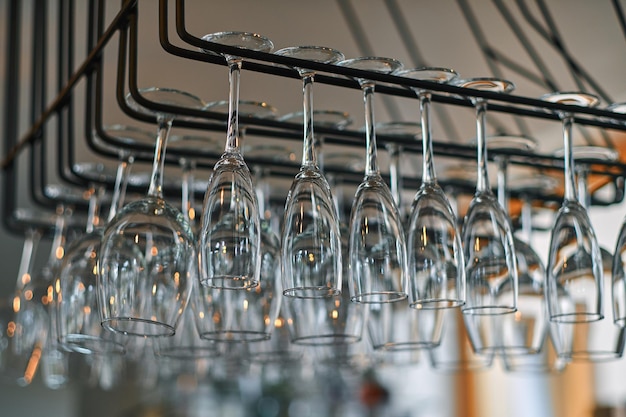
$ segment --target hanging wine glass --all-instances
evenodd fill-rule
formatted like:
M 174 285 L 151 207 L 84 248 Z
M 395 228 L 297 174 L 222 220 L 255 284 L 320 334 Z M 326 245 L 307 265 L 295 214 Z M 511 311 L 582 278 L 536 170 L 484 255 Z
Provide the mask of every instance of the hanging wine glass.
M 561 372 L 569 362 L 558 355 L 551 337 L 550 326 L 555 323 L 548 323 L 547 308 L 544 297 L 545 269 L 543 262 L 532 248 L 532 208 L 531 194 L 554 192 L 557 184 L 553 177 L 536 173 L 522 173 L 509 181 L 505 172 L 507 161 L 506 156 L 496 156 L 499 166 L 498 177 L 498 196 L 500 201 L 507 196 L 499 190 L 504 189 L 515 190 L 521 197 L 520 225 L 523 237 L 514 236 L 518 269 L 519 289 L 518 310 L 521 318 L 516 321 L 515 314 L 502 316 L 502 346 L 530 346 L 529 355 L 522 350 L 501 349 L 504 368 L 506 371 L 526 373 Z M 504 142 L 505 149 L 509 149 L 516 143 L 521 151 L 529 151 L 536 143 L 528 138 L 512 136 L 513 143 Z M 534 352 L 533 345 L 538 347 L 538 343 L 532 343 L 540 334 L 541 327 L 545 335 L 542 346 L 538 352 Z M 489 138 L 488 147 L 498 147 L 499 136 Z M 540 306 L 536 305 L 539 300 Z
M 504 355 L 519 355 L 536 354 L 540 352 L 543 346 L 548 327 L 548 323 L 545 311 L 544 294 L 545 268 L 542 261 L 529 244 L 514 237 L 515 252 L 518 280 L 518 288 L 517 311 L 512 315 L 504 315 L 498 318 L 496 324 L 499 337 L 499 348 Z M 509 152 L 526 153 L 530 154 L 536 148 L 537 144 L 535 140 L 526 136 L 496 135 L 487 137 L 487 146 L 490 151 L 501 152 L 495 158 L 498 165 L 498 200 L 505 212 L 509 214 L 508 178 Z
M 413 208 L 409 223 L 407 250 L 409 258 L 409 292 L 410 306 L 414 308 L 446 308 L 462 306 L 465 302 L 465 273 L 462 247 L 456 219 L 449 202 L 437 181 L 433 160 L 432 141 L 430 118 L 431 92 L 416 88 L 414 90 L 420 101 L 423 159 L 422 183 L 412 203 Z M 421 68 L 401 71 L 397 74 L 404 77 L 440 83 L 450 83 L 458 77 L 453 70 L 441 68 Z
M 260 217 L 261 255 L 260 262 L 261 268 L 259 284 L 255 287 L 233 292 L 229 290 L 210 287 L 198 287 L 191 304 L 197 331 L 202 339 L 217 342 L 255 342 L 255 346 L 271 337 L 280 310 L 281 300 L 279 296 L 280 288 L 280 264 L 278 239 L 269 228 L 269 224 Z M 240 100 L 238 106 L 239 115 L 257 119 L 274 119 L 278 113 L 276 108 L 264 102 Z M 267 158 L 268 154 L 278 162 L 287 160 L 290 154 L 284 148 L 269 150 L 264 147 L 260 149 L 250 145 L 240 148 L 240 152 L 249 154 L 254 158 Z M 229 106 L 227 100 L 208 103 L 205 109 L 213 112 L 228 113 Z M 254 189 L 260 214 L 266 209 L 265 195 L 257 185 Z M 243 139 L 246 126 L 239 125 L 239 137 Z M 250 353 L 247 346 L 246 355 Z M 260 175 L 257 181 L 262 182 Z M 254 172 L 257 167 L 252 166 Z
M 258 286 L 261 266 L 259 261 L 261 240 L 259 211 L 250 173 L 241 153 L 241 140 L 239 130 L 239 99 L 240 73 L 243 61 L 240 57 L 224 54 L 229 70 L 229 105 L 227 137 L 225 151 L 215 165 L 204 199 L 201 230 L 199 240 L 200 279 L 203 285 L 218 288 L 244 289 Z M 269 52 L 274 48 L 270 40 L 260 35 L 243 32 L 221 32 L 205 35 L 202 39 L 206 41 L 258 51 Z M 205 50 L 208 54 L 213 52 Z
M 329 185 L 319 168 L 316 138 L 314 134 L 312 90 L 315 72 L 305 68 L 296 68 L 301 77 L 303 85 L 303 124 L 304 132 L 302 165 L 292 184 L 287 197 L 281 237 L 283 293 L 287 297 L 308 298 L 317 298 L 332 297 L 340 294 L 342 283 L 341 241 L 338 216 Z M 276 53 L 280 55 L 329 64 L 343 59 L 343 54 L 330 48 L 310 46 L 284 48 Z
M 558 353 L 560 357 L 575 361 L 609 361 L 621 358 L 624 350 L 625 334 L 626 329 L 616 326 L 612 317 L 613 313 L 611 303 L 604 303 L 602 312 L 605 318 L 591 322 L 573 323 L 552 323 L 554 337 L 559 337 Z M 618 152 L 607 148 L 591 146 L 573 146 L 571 150 L 577 175 L 578 202 L 585 211 L 589 211 L 590 197 L 588 185 L 588 176 L 592 164 L 598 162 L 615 162 L 618 158 Z M 613 280 L 612 275 L 613 257 L 609 251 L 600 247 L 603 276 L 603 291 L 611 287 Z
M 549 317 L 552 322 L 572 323 L 596 321 L 603 319 L 603 272 L 600 248 L 586 211 L 577 199 L 576 186 L 574 178 L 574 162 L 572 150 L 572 129 L 574 121 L 573 113 L 566 110 L 559 110 L 558 114 L 562 121 L 564 146 L 565 190 L 563 203 L 557 214 L 552 232 L 547 267 L 546 295 Z M 583 93 L 554 93 L 542 97 L 543 100 L 555 103 L 589 107 L 597 104 L 598 100 L 595 96 Z M 571 300 L 565 303 L 559 293 L 560 287 Z
M 405 364 L 414 363 L 419 360 L 421 350 L 435 347 L 440 343 L 443 322 L 441 311 L 434 309 L 415 309 L 409 308 L 409 300 L 405 299 L 391 303 L 372 303 L 367 305 L 368 309 L 367 327 L 371 344 L 379 362 L 393 364 Z M 386 137 L 395 138 L 394 142 L 401 138 L 410 138 L 417 141 L 421 135 L 421 124 L 407 122 L 376 123 L 376 131 Z M 391 190 L 397 190 L 392 197 L 397 205 L 401 205 L 402 173 L 402 165 L 390 157 L 389 164 Z
M 66 349 L 84 354 L 101 353 L 124 353 L 124 343 L 113 333 L 104 331 L 99 313 L 97 301 L 97 264 L 100 253 L 104 227 L 99 218 L 99 210 L 102 200 L 94 190 L 91 195 L 86 233 L 68 247 L 60 267 L 57 291 L 58 306 L 57 311 L 59 335 L 59 340 Z M 112 220 L 122 204 L 128 176 L 133 158 L 127 154 L 120 162 L 114 180 L 115 184 L 111 201 L 108 221 Z M 109 134 L 126 141 L 142 136 L 140 141 L 145 143 L 150 137 L 154 142 L 154 137 L 150 133 L 134 128 L 117 126 L 104 129 Z M 103 169 L 98 174 L 102 182 L 112 175 Z
M 490 368 L 494 362 L 495 350 L 477 350 L 475 345 L 482 346 L 485 341 L 493 340 L 492 316 L 471 314 L 466 316 L 458 307 L 449 309 L 423 310 L 413 310 L 421 313 L 426 312 L 436 312 L 441 315 L 442 327 L 440 331 L 440 343 L 428 350 L 430 365 L 437 371 L 446 373 L 453 372 L 468 372 L 484 370 Z M 444 170 L 440 170 L 440 177 L 447 185 L 445 190 L 450 197 L 450 206 L 458 219 L 459 213 L 458 208 L 459 200 L 465 198 L 469 199 L 465 194 L 470 193 L 475 186 L 477 174 L 476 164 L 456 163 L 451 166 L 446 166 Z
M 163 199 L 163 176 L 165 151 L 172 123 L 176 115 L 153 112 L 139 105 L 129 95 L 126 100 L 136 111 L 154 115 L 158 123 L 158 132 L 150 184 L 146 197 L 125 206 L 106 227 L 102 240 L 98 274 L 98 300 L 101 311 L 102 325 L 108 330 L 125 334 L 149 337 L 172 336 L 186 306 L 191 289 L 191 277 L 196 259 L 192 232 L 181 212 Z M 153 102 L 186 108 L 200 109 L 204 107 L 203 101 L 187 93 L 172 89 L 150 88 L 139 91 L 145 98 Z
M 463 310 L 467 314 L 494 315 L 512 313 L 517 309 L 518 278 L 512 230 L 507 215 L 490 189 L 487 168 L 486 117 L 487 101 L 479 97 L 472 98 L 476 111 L 476 121 L 478 172 L 476 191 L 467 211 L 462 233 L 462 240 L 466 265 L 467 297 Z M 513 91 L 514 85 L 509 81 L 492 78 L 476 78 L 455 82 L 459 86 L 469 89 L 506 93 Z
M 375 303 L 386 303 L 400 301 L 407 298 L 407 257 L 404 231 L 398 208 L 389 188 L 380 175 L 377 159 L 376 140 L 373 100 L 375 82 L 367 79 L 357 79 L 362 89 L 365 108 L 366 142 L 366 159 L 365 177 L 355 193 L 350 220 L 350 279 L 351 297 L 354 302 Z M 399 61 L 387 58 L 371 57 L 364 57 L 342 61 L 338 65 L 350 68 L 388 74 L 399 70 L 403 67 Z
M 622 224 L 617 240 L 613 258 L 612 271 L 612 297 L 613 315 L 615 323 L 621 327 L 626 327 L 626 218 Z M 626 114 L 626 103 L 622 102 L 610 104 L 607 109 L 618 114 Z

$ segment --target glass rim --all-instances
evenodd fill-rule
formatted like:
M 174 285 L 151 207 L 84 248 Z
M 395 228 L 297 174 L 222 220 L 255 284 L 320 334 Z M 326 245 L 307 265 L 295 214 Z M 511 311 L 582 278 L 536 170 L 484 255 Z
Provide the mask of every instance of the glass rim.
M 492 77 L 475 77 L 471 78 L 458 79 L 453 82 L 454 85 L 464 88 L 482 91 L 491 91 L 503 93 L 510 93 L 516 88 L 515 84 L 511 81 L 502 78 Z
M 274 46 L 273 42 L 267 37 L 254 32 L 238 31 L 221 31 L 206 34 L 201 37 L 201 40 L 227 46 L 229 46 L 261 52 L 270 52 L 273 50 Z M 242 42 L 238 43 L 233 43 L 223 42 L 223 39 L 234 38 L 236 37 L 259 40 L 259 44 L 263 47 L 257 48 L 252 48 L 245 46 Z M 201 52 L 218 55 L 224 55 L 226 54 L 217 53 L 204 48 L 200 48 Z

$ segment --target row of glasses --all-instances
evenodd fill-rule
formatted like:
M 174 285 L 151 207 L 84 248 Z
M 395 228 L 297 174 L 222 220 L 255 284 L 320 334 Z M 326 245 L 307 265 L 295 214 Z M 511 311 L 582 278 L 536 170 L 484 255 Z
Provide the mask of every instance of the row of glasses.
M 429 216 L 413 215 L 415 222 L 409 238 L 433 258 L 415 260 L 413 265 L 421 272 L 415 280 L 407 280 L 407 252 L 398 208 L 378 171 L 372 101 L 375 82 L 356 77 L 363 90 L 366 113 L 366 138 L 367 158 L 365 179 L 357 191 L 352 212 L 349 259 L 351 267 L 349 276 L 351 300 L 376 306 L 410 297 L 411 306 L 416 309 L 463 307 L 466 314 L 487 315 L 514 312 L 517 308 L 518 283 L 511 229 L 506 215 L 490 193 L 486 169 L 485 113 L 487 103 L 482 99 L 476 99 L 479 176 L 476 195 L 467 216 L 464 233 L 467 267 L 460 267 L 462 255 L 452 211 L 442 192 L 438 194 L 432 161 L 432 146 L 428 116 L 429 96 L 423 89 L 416 89 L 421 105 L 425 163 L 422 189 L 416 198 L 414 208 L 428 208 L 421 201 L 428 192 L 438 197 L 439 213 L 434 213 L 434 221 L 454 226 L 443 234 L 417 222 Z M 223 292 L 236 298 L 259 286 L 260 268 L 258 262 L 260 250 L 259 227 L 255 227 L 258 211 L 250 174 L 241 152 L 238 118 L 240 58 L 226 55 L 230 77 L 228 130 L 226 150 L 216 165 L 206 195 L 199 249 L 200 279 L 204 286 L 218 290 L 241 289 L 246 291 Z M 341 292 L 341 255 L 336 208 L 327 183 L 316 162 L 317 155 L 312 117 L 312 86 L 314 71 L 296 67 L 302 77 L 304 97 L 304 148 L 302 169 L 294 181 L 285 208 L 285 219 L 282 237 L 282 265 L 283 293 L 288 299 L 331 298 Z M 265 51 L 271 50 L 271 42 L 256 35 L 229 32 L 205 36 L 206 41 Z M 326 63 L 335 63 L 344 57 L 335 50 L 317 47 L 295 47 L 278 51 L 280 55 Z M 395 60 L 377 58 L 360 58 L 339 62 L 341 66 L 363 70 L 393 73 L 401 66 Z M 473 79 L 455 83 L 466 88 L 505 92 L 513 88 L 509 82 L 493 79 Z M 455 73 L 431 68 L 431 75 L 406 72 L 404 76 L 438 82 L 450 82 Z M 133 323 L 129 328 L 118 330 L 124 333 L 146 335 L 143 329 L 156 315 L 149 317 L 115 320 Z M 160 251 L 157 246 L 137 250 L 143 258 L 151 258 Z M 194 250 L 189 245 L 178 252 L 176 260 L 186 260 Z M 190 289 L 186 293 L 174 316 L 180 317 Z M 193 267 L 187 267 L 185 280 L 193 279 Z M 154 191 L 151 184 L 149 197 L 160 197 Z M 175 271 L 173 281 L 178 283 L 180 271 Z M 464 272 L 468 278 L 467 292 L 464 289 Z M 175 329 L 175 324 L 166 326 L 169 334 Z M 112 275 L 103 268 L 102 278 Z M 102 300 L 117 302 L 116 297 Z M 162 175 L 155 169 L 157 180 Z M 157 271 L 165 265 L 157 263 Z M 145 271 L 143 264 L 136 271 Z M 124 275 L 124 270 L 112 274 Z

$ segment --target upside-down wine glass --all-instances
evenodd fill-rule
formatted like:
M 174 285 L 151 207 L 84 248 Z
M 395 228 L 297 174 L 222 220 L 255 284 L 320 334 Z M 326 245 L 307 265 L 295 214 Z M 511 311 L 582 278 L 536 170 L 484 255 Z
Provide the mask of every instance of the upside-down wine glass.
M 280 292 L 280 250 L 277 238 L 263 218 L 260 222 L 260 278 L 257 286 L 235 291 L 228 289 L 202 286 L 195 288 L 196 293 L 192 295 L 191 305 L 197 330 L 201 338 L 209 341 L 233 343 L 241 342 L 250 343 L 246 348 L 246 355 L 251 355 L 258 342 L 263 342 L 271 337 L 279 313 L 281 301 Z M 253 159 L 263 159 L 277 163 L 283 162 L 289 159 L 290 153 L 285 149 L 258 147 L 248 145 L 239 150 Z M 248 101 L 239 101 L 240 114 L 250 118 L 263 119 L 274 118 L 277 113 L 275 108 L 264 102 Z M 259 212 L 265 208 L 265 196 L 257 184 L 254 190 L 259 206 Z M 225 108 L 224 102 L 215 102 L 207 105 L 206 110 L 224 112 Z M 246 126 L 240 126 L 239 133 L 242 138 Z M 232 359 L 230 352 L 223 352 L 230 357 L 226 361 Z M 259 174 L 258 182 L 262 182 Z M 233 348 L 229 344 L 228 351 Z M 253 348 L 251 342 L 255 342 Z
M 148 337 L 172 336 L 187 304 L 191 290 L 194 268 L 193 263 L 197 261 L 192 232 L 182 213 L 163 198 L 163 178 L 166 147 L 172 123 L 176 115 L 152 111 L 140 105 L 129 95 L 127 99 L 129 105 L 137 111 L 155 116 L 158 124 L 154 157 L 149 189 L 145 198 L 127 204 L 106 227 L 102 241 L 98 272 L 98 299 L 101 315 L 102 325 L 108 330 L 124 334 Z M 199 98 L 175 89 L 149 88 L 139 91 L 146 100 L 166 105 L 201 110 L 205 105 Z
M 341 293 L 332 297 L 316 298 L 304 298 L 286 297 L 283 301 L 283 313 L 286 320 L 290 341 L 297 346 L 311 346 L 319 361 L 326 363 L 330 361 L 349 361 L 361 343 L 364 323 L 364 310 L 362 306 L 351 302 L 347 279 L 342 279 Z M 340 186 L 335 182 L 336 178 L 332 172 L 338 168 L 350 171 L 355 156 L 342 153 L 331 153 L 325 156 L 322 150 L 323 138 L 319 133 L 313 145 L 321 174 L 328 178 L 329 186 L 334 192 L 335 209 L 338 214 L 341 242 L 342 259 L 347 260 L 347 236 L 346 227 L 342 217 L 343 211 Z M 313 112 L 315 128 L 342 129 L 351 123 L 349 115 L 344 112 L 320 110 Z M 281 121 L 290 121 L 299 116 L 302 121 L 303 113 L 299 112 L 282 117 Z M 348 262 L 342 262 L 342 276 L 346 277 L 348 273 Z
M 527 373 L 561 372 L 569 361 L 558 356 L 556 346 L 560 346 L 558 340 L 553 340 L 554 333 L 550 331 L 555 324 L 548 321 L 545 297 L 545 267 L 543 262 L 532 248 L 533 214 L 532 199 L 534 195 L 554 192 L 558 182 L 552 177 L 538 172 L 532 174 L 525 172 L 508 180 L 499 181 L 498 190 L 500 192 L 501 181 L 507 185 L 502 189 L 515 190 L 521 199 L 520 218 L 519 222 L 521 231 L 520 236 L 515 236 L 516 253 L 519 272 L 519 294 L 518 307 L 520 314 L 520 320 L 515 322 L 515 314 L 502 316 L 509 323 L 505 325 L 505 329 L 512 329 L 506 333 L 514 338 L 504 337 L 503 345 L 512 344 L 507 340 L 521 340 L 523 336 L 535 339 L 539 325 L 532 322 L 533 316 L 528 314 L 527 301 L 531 301 L 530 305 L 534 311 L 534 302 L 539 298 L 541 305 L 539 313 L 544 317 L 537 321 L 543 323 L 545 333 L 543 344 L 539 352 L 527 354 L 503 349 L 501 351 L 504 369 L 508 372 Z M 499 180 L 503 165 L 507 164 L 506 157 L 497 156 L 496 160 L 499 164 Z M 519 145 L 524 146 L 524 138 Z
M 550 322 L 573 323 L 596 321 L 603 319 L 603 269 L 600 249 L 587 212 L 578 200 L 574 175 L 574 159 L 572 149 L 572 129 L 574 122 L 574 114 L 566 109 L 556 111 L 562 121 L 564 148 L 564 173 L 565 191 L 563 203 L 557 214 L 552 232 L 547 267 L 546 297 Z M 592 107 L 598 103 L 598 97 L 584 93 L 562 93 L 556 92 L 542 97 L 542 99 L 553 103 Z M 565 297 L 561 296 L 564 291 Z
M 612 299 L 613 315 L 615 323 L 621 327 L 626 327 L 626 217 L 622 223 L 621 229 L 617 239 L 613 257 L 612 274 Z M 618 114 L 626 114 L 626 102 L 618 102 L 610 105 L 607 109 Z M 624 123 L 621 119 L 618 123 Z
M 357 78 L 362 90 L 365 109 L 366 162 L 365 175 L 355 194 L 351 212 L 349 249 L 351 299 L 355 302 L 372 303 L 387 303 L 399 301 L 407 298 L 407 256 L 404 230 L 398 208 L 389 188 L 380 175 L 377 158 L 376 138 L 373 101 L 375 82 L 364 78 Z M 402 64 L 394 59 L 378 57 L 362 57 L 343 61 L 337 65 L 349 68 L 387 74 L 395 72 L 402 68 Z
M 421 116 L 423 160 L 422 183 L 413 201 L 408 233 L 407 250 L 409 258 L 409 299 L 411 307 L 420 309 L 427 308 L 446 308 L 462 306 L 465 302 L 465 266 L 460 236 L 457 226 L 457 219 L 446 196 L 437 181 L 433 159 L 432 140 L 432 132 L 430 120 L 431 92 L 418 88 L 413 88 L 419 99 Z M 458 77 L 455 71 L 443 68 L 420 68 L 401 71 L 398 76 L 439 83 L 450 83 Z
M 545 311 L 544 284 L 545 280 L 545 268 L 542 261 L 530 245 L 514 236 L 515 253 L 518 278 L 518 290 L 517 311 L 513 314 L 504 315 L 497 318 L 495 323 L 496 335 L 496 348 L 504 355 L 509 356 L 537 354 L 543 347 L 548 328 L 548 323 Z M 537 146 L 537 142 L 532 138 L 524 136 L 501 134 L 487 137 L 487 146 L 490 151 L 500 151 L 495 157 L 498 168 L 498 184 L 497 191 L 498 201 L 506 213 L 510 213 L 509 204 L 509 153 L 532 153 Z
M 241 153 L 241 139 L 239 129 L 239 93 L 242 58 L 227 54 L 223 54 L 229 68 L 229 105 L 227 134 L 225 151 L 215 165 L 205 194 L 202 217 L 202 228 L 199 238 L 200 279 L 203 285 L 217 288 L 244 289 L 258 286 L 261 266 L 260 259 L 261 232 L 258 205 L 250 172 Z M 220 32 L 203 36 L 203 40 L 211 42 L 255 51 L 270 52 L 273 48 L 273 43 L 261 35 L 244 32 Z M 203 51 L 207 53 L 214 53 L 208 50 Z
M 366 304 L 368 316 L 366 321 L 371 345 L 374 350 L 374 356 L 383 363 L 398 364 L 411 364 L 419 360 L 421 350 L 433 348 L 441 342 L 443 309 L 414 309 L 409 307 L 409 300 L 406 298 L 397 302 L 385 303 L 374 303 Z M 421 124 L 411 122 L 392 122 L 376 123 L 376 131 L 383 137 L 391 139 L 397 139 L 401 138 L 418 141 L 421 135 Z M 391 190 L 401 190 L 402 166 L 396 159 L 390 156 L 389 163 Z M 392 193 L 395 203 L 400 206 L 400 192 Z M 395 144 L 396 140 L 388 142 Z
M 625 334 L 626 329 L 615 325 L 611 303 L 606 302 L 602 305 L 604 318 L 595 321 L 579 323 L 552 323 L 553 336 L 559 338 L 557 353 L 563 358 L 575 361 L 590 361 L 595 362 L 621 359 L 626 341 Z M 578 198 L 580 203 L 584 210 L 589 210 L 591 196 L 588 190 L 588 177 L 592 163 L 615 162 L 620 154 L 609 148 L 594 146 L 575 146 L 571 149 L 576 166 Z M 600 246 L 603 274 L 603 291 L 607 290 L 612 284 L 613 280 L 612 275 L 613 257 L 609 251 Z
M 462 240 L 466 265 L 467 293 L 466 303 L 463 307 L 464 314 L 495 315 L 513 313 L 517 308 L 518 279 L 513 236 L 508 216 L 490 189 L 487 168 L 486 116 L 487 108 L 487 100 L 481 97 L 472 97 L 476 112 L 476 131 L 478 171 L 476 190 L 465 217 L 462 234 Z M 509 81 L 493 78 L 475 78 L 455 82 L 460 86 L 469 89 L 502 93 L 510 93 L 515 86 Z
M 302 80 L 303 86 L 303 127 L 304 131 L 302 165 L 292 184 L 285 202 L 285 211 L 281 236 L 283 292 L 284 296 L 300 298 L 324 298 L 341 294 L 342 278 L 342 260 L 339 218 L 328 183 L 318 165 L 318 145 L 314 134 L 313 111 L 313 86 L 315 71 L 305 68 L 296 68 Z M 345 57 L 341 52 L 326 47 L 305 46 L 280 49 L 276 54 L 328 64 L 337 62 Z
M 65 348 L 78 353 L 89 354 L 124 353 L 123 342 L 111 332 L 104 331 L 101 322 L 97 299 L 97 263 L 100 255 L 104 224 L 99 219 L 100 196 L 93 190 L 90 201 L 86 233 L 69 245 L 60 267 L 57 291 L 58 302 L 57 307 L 59 341 Z M 120 153 L 120 159 L 115 176 L 114 187 L 107 222 L 111 221 L 123 204 L 126 185 L 133 158 L 129 153 Z M 105 128 L 106 133 L 125 142 L 143 143 L 154 142 L 154 136 L 148 132 L 135 128 L 117 125 Z M 103 169 L 98 172 L 104 182 L 110 174 Z

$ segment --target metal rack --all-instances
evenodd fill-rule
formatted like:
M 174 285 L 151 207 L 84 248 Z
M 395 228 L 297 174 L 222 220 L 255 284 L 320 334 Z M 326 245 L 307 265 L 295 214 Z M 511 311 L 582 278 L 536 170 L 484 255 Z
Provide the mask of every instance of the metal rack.
M 45 0 L 33 1 L 32 48 L 22 48 L 20 35 L 25 29 L 19 0 L 10 0 L 8 4 L 4 113 L 4 192 L 2 208 L 5 227 L 16 233 L 24 228 L 23 222 L 15 213 L 20 206 L 19 189 L 20 166 L 27 158 L 28 186 L 32 205 L 47 208 L 66 202 L 83 209 L 86 203 L 79 198 L 67 201 L 67 194 L 50 192 L 48 185 L 55 182 L 83 187 L 95 180 L 75 170 L 74 149 L 81 141 L 94 153 L 105 158 L 117 158 L 119 149 L 131 147 L 138 160 L 150 161 L 152 149 L 146 146 L 130 146 L 107 135 L 103 128 L 103 67 L 106 48 L 113 48 L 117 37 L 117 61 L 116 90 L 117 104 L 123 113 L 138 121 L 153 123 L 151 119 L 130 109 L 124 98 L 128 91 L 136 101 L 149 109 L 173 112 L 187 117 L 175 121 L 175 126 L 201 132 L 223 132 L 226 116 L 220 113 L 171 107 L 146 100 L 138 90 L 138 24 L 142 7 L 156 7 L 156 3 L 124 0 L 115 16 L 105 28 L 106 4 L 103 0 L 90 0 L 86 35 L 88 48 L 85 60 L 73 71 L 76 42 L 74 1 L 59 0 L 58 28 L 50 27 L 48 20 L 49 10 Z M 235 48 L 203 41 L 186 26 L 185 0 L 159 0 L 159 41 L 164 51 L 182 60 L 198 61 L 211 65 L 226 65 L 222 57 L 203 53 L 199 49 L 222 53 L 232 53 L 244 58 L 243 70 L 289 79 L 300 78 L 293 67 L 306 67 L 317 71 L 316 82 L 340 89 L 360 89 L 355 77 L 377 80 L 377 93 L 389 97 L 416 98 L 410 87 L 433 90 L 433 101 L 451 107 L 472 107 L 469 97 L 482 97 L 489 100 L 489 112 L 515 115 L 517 120 L 558 119 L 557 111 L 567 111 L 574 114 L 577 125 L 626 131 L 626 115 L 598 108 L 587 108 L 551 103 L 534 98 L 480 91 L 387 75 Z M 300 143 L 302 125 L 274 120 L 240 117 L 250 135 Z M 592 172 L 615 189 L 610 200 L 592 199 L 593 204 L 615 204 L 623 200 L 623 180 L 626 164 L 621 162 L 594 162 Z M 512 165 L 527 166 L 551 172 L 562 171 L 562 159 L 553 155 L 518 152 L 490 151 L 490 160 L 505 153 Z M 495 75 L 502 64 L 512 67 L 519 73 L 533 77 L 529 71 L 509 60 L 483 39 L 466 1 L 458 1 Z M 26 51 L 31 52 L 29 130 L 19 138 L 19 121 L 24 112 L 18 89 L 25 73 L 20 67 L 18 57 Z M 316 128 L 317 133 L 324 135 L 325 143 L 350 148 L 362 148 L 364 134 L 356 129 Z M 292 178 L 299 168 L 299 163 L 281 163 L 268 159 L 246 157 L 248 164 L 263 166 L 269 175 L 278 178 Z M 473 161 L 476 155 L 473 145 L 434 141 L 436 155 Z M 421 143 L 413 137 L 378 134 L 379 147 L 394 143 L 402 146 L 403 153 L 421 154 Z M 562 199 L 558 193 L 534 190 L 530 196 L 537 204 L 553 206 Z M 48 63 L 45 47 L 47 36 L 56 29 L 58 41 L 58 61 Z M 220 155 L 214 152 L 200 151 L 193 154 L 200 168 L 210 169 Z M 340 174 L 343 181 L 357 184 L 363 175 L 347 168 L 328 167 L 329 172 Z M 562 52 L 574 70 L 586 84 L 594 85 L 592 78 L 583 70 L 565 48 Z M 54 70 L 57 75 L 56 96 L 48 102 L 47 70 Z M 417 189 L 419 177 L 406 176 L 402 182 L 407 189 Z M 457 188 L 471 193 L 472 186 L 463 181 L 447 180 Z M 167 163 L 173 165 L 185 152 L 171 149 Z M 400 32 L 406 25 L 401 14 L 392 13 Z M 57 163 L 45 155 L 50 145 L 56 147 Z M 616 12 L 623 27 L 624 20 L 619 1 L 614 1 Z M 550 74 L 546 72 L 542 81 L 553 86 Z M 394 1 L 386 1 L 391 11 L 398 9 Z M 495 1 L 506 16 L 502 1 Z M 553 39 L 556 45 L 563 45 L 558 37 Z M 534 63 L 541 68 L 541 61 L 534 57 Z M 106 187 L 112 187 L 112 182 L 104 180 Z M 75 132 L 82 125 L 82 133 Z

